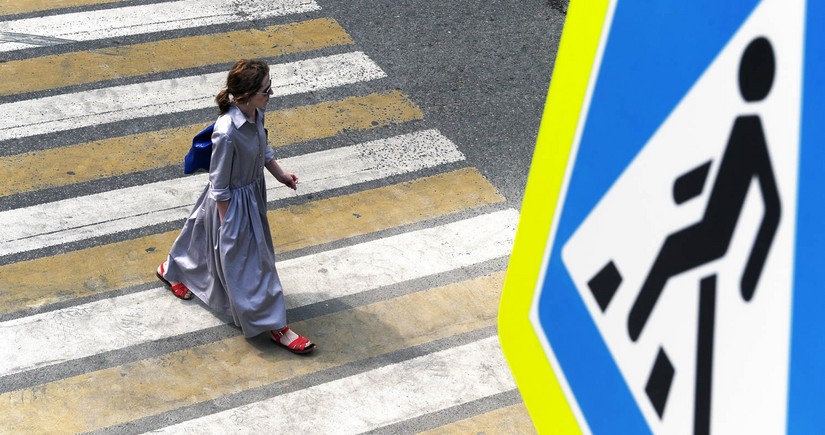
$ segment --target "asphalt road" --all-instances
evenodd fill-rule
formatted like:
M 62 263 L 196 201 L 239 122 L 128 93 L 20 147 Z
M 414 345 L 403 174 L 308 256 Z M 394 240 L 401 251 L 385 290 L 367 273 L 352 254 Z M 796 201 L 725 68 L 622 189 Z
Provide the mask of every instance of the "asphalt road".
M 567 7 L 566 1 L 553 0 L 491 1 L 403 1 L 357 0 L 324 4 L 324 8 L 348 29 L 361 48 L 371 55 L 396 83 L 421 105 L 427 118 L 446 135 L 455 140 L 466 155 L 515 207 L 520 205 Z

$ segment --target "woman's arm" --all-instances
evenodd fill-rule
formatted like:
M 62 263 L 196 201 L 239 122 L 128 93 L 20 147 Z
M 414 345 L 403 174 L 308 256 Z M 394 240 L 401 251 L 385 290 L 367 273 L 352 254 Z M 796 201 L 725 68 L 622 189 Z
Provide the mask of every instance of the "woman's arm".
M 215 131 L 212 136 L 213 148 L 210 164 L 209 178 L 211 187 L 209 194 L 211 198 L 215 200 L 217 205 L 220 221 L 223 222 L 229 203 L 231 196 L 230 189 L 231 175 L 234 153 L 234 146 L 231 140 L 226 134 Z
M 270 159 L 265 166 L 270 173 L 280 182 L 290 188 L 296 191 L 298 182 L 298 178 L 295 174 L 288 172 L 284 171 L 280 166 L 275 159 Z

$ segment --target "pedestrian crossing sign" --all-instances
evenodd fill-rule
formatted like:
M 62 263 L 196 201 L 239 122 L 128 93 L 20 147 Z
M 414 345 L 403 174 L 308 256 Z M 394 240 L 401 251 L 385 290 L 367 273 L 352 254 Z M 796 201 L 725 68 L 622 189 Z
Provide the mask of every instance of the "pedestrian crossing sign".
M 825 73 L 825 4 L 818 2 L 767 0 L 672 2 L 656 4 L 635 0 L 571 3 L 528 183 L 500 312 L 501 343 L 534 423 L 541 431 L 576 430 L 598 433 L 814 433 L 825 429 L 820 396 L 825 384 L 820 368 L 825 360 L 825 317 L 818 315 L 825 302 L 817 272 L 825 262 L 825 206 L 822 199 L 825 188 Z

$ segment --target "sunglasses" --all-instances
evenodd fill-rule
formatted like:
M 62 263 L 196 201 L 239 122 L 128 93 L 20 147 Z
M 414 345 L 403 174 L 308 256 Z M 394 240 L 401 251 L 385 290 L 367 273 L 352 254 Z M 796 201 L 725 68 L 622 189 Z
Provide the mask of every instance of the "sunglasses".
M 272 83 L 270 78 L 269 86 L 266 88 L 261 92 L 256 92 L 256 94 L 266 95 L 270 95 L 272 92 Z

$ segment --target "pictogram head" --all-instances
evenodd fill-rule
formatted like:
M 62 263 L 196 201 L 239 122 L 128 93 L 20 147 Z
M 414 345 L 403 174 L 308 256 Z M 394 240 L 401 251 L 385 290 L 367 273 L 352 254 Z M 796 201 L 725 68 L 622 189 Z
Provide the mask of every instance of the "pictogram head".
M 740 63 L 739 74 L 739 89 L 745 101 L 750 102 L 761 101 L 767 96 L 771 89 L 775 73 L 775 59 L 773 50 L 771 45 L 767 38 L 763 37 L 758 37 L 752 41 L 745 50 Z

